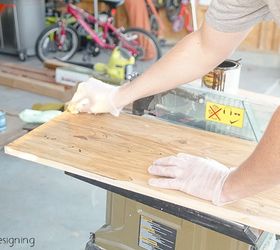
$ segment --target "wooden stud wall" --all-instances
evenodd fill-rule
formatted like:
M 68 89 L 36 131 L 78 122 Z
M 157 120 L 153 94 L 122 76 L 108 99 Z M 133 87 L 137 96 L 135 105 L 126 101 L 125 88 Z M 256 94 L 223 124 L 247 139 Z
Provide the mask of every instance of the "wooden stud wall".
M 240 46 L 239 49 L 243 50 L 252 51 L 257 51 L 276 52 L 280 53 L 280 29 L 274 21 L 266 21 L 260 23 L 254 27 L 247 37 Z M 199 6 L 198 11 L 198 20 L 199 24 L 201 24 L 205 14 L 207 10 L 207 6 Z

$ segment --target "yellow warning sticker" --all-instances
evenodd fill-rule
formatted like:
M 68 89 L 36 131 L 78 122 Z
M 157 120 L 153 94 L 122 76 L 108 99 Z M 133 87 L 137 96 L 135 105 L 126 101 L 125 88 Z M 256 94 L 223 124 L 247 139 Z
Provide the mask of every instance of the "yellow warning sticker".
M 241 128 L 243 127 L 244 115 L 244 109 L 239 108 L 231 106 L 227 106 L 212 102 L 206 102 L 205 118 L 207 121 L 211 121 L 221 123 L 223 124 Z

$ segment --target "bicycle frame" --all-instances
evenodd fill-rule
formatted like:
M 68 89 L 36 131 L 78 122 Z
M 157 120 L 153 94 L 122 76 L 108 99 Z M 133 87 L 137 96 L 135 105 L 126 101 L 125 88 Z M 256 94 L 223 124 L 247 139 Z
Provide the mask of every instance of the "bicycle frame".
M 100 21 L 98 20 L 92 15 L 80 8 L 70 3 L 68 4 L 67 5 L 67 13 L 68 13 L 75 17 L 77 21 L 86 31 L 90 36 L 101 48 L 113 50 L 116 46 L 111 44 L 106 43 L 106 39 L 108 35 L 109 31 L 110 31 L 123 43 L 123 47 L 124 47 L 130 51 L 134 56 L 138 54 L 138 51 L 126 41 L 123 34 L 112 24 L 112 18 L 110 18 L 105 22 Z M 87 22 L 91 23 L 92 24 L 96 24 L 97 22 L 98 26 L 99 26 L 103 28 L 103 33 L 102 37 L 103 39 L 100 38 L 97 34 L 90 26 Z

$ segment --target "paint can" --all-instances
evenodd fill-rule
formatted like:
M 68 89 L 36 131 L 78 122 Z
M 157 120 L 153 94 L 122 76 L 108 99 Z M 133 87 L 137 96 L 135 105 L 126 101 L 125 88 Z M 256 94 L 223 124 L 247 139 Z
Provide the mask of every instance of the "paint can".
M 217 67 L 202 78 L 202 87 L 210 88 L 218 91 L 222 91 L 226 93 L 233 94 L 237 94 L 237 92 L 239 88 L 239 83 L 240 77 L 241 65 L 239 62 L 240 60 L 236 61 L 232 60 L 226 60 L 223 62 Z
M 0 110 L 0 133 L 5 131 L 6 129 L 6 113 L 4 111 Z

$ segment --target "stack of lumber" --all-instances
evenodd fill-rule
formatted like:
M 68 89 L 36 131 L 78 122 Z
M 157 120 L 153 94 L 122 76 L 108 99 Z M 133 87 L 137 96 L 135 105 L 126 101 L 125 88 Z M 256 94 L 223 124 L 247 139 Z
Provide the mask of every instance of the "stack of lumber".
M 55 98 L 62 101 L 69 101 L 74 93 L 75 88 L 68 86 L 55 83 L 55 71 L 51 69 L 41 68 L 32 68 L 27 66 L 23 66 L 18 64 L 8 63 L 0 63 L 0 85 L 16 88 Z

